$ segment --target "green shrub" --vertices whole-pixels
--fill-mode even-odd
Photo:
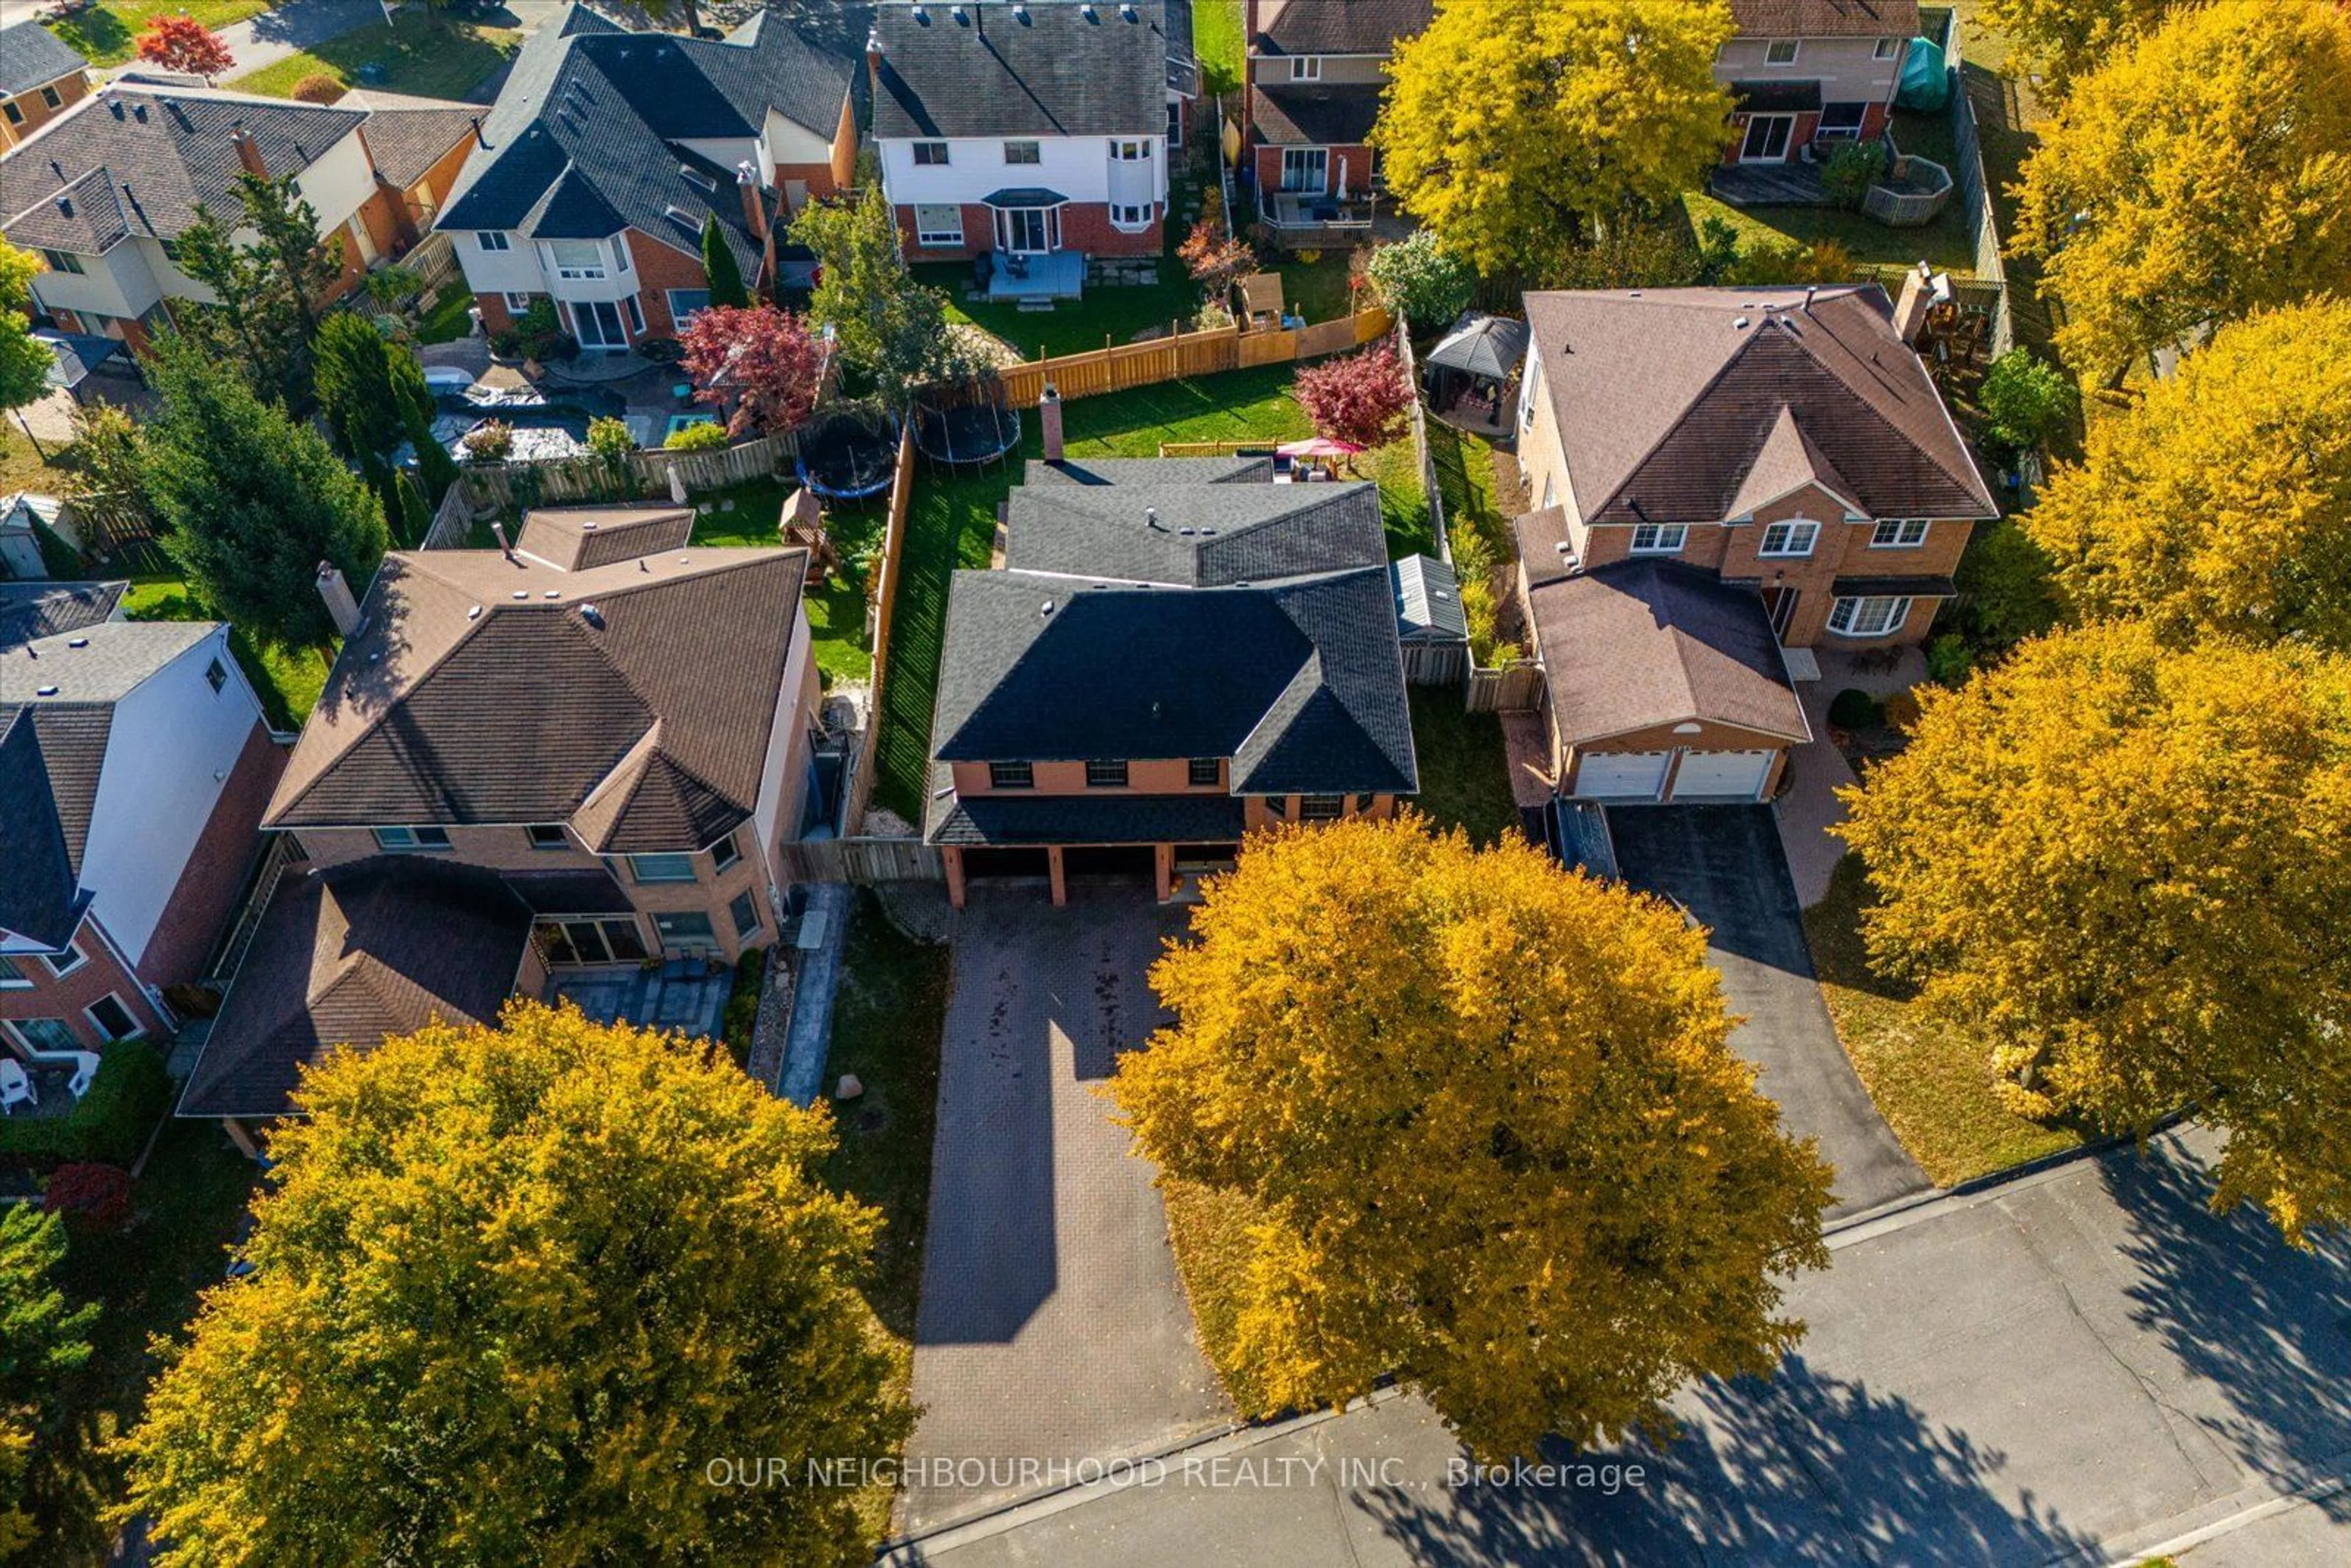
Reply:
[[[681,427],[670,433],[664,443],[665,449],[684,452],[705,452],[723,449],[730,444],[725,425],[716,422],[701,422]]]
[[[624,463],[635,447],[634,438],[624,421],[612,417],[598,417],[590,421],[586,435],[586,444],[591,454],[610,463]]]
[[[1973,668],[1974,655],[1964,638],[1956,633],[1945,633],[1932,638],[1926,651],[1926,661],[1929,677],[1938,685],[1955,687],[1964,684]]]
[[[1849,210],[1859,208],[1870,185],[1887,167],[1886,147],[1882,141],[1845,141],[1834,148],[1823,165],[1822,178],[1823,189],[1843,207]]]
[[[2038,449],[2049,436],[2074,416],[2078,402],[2077,388],[2058,367],[2019,347],[1999,356],[1990,366],[1979,394],[1988,441],[2010,454]]]
[[[503,462],[511,455],[513,441],[513,428],[503,421],[490,420],[477,426],[462,438],[461,444],[470,460],[479,462]]]
[[[17,1116],[0,1120],[0,1158],[45,1166],[81,1162],[97,1162],[127,1166],[136,1159],[157,1120],[170,1109],[174,1091],[161,1053],[149,1041],[133,1040],[107,1046],[93,1082],[82,1098],[67,1115],[38,1118]]]
[[[1443,251],[1432,231],[1422,228],[1405,240],[1377,248],[1365,270],[1384,302],[1416,328],[1424,330],[1442,329],[1470,307],[1474,296],[1476,278],[1469,266]]]
[[[737,966],[734,983],[722,1016],[722,1040],[738,1066],[747,1066],[769,949],[758,948],[745,953]]]
[[[1828,716],[1832,725],[1846,730],[1859,730],[1877,724],[1883,710],[1877,699],[1858,688],[1847,688],[1839,692],[1829,706]]]

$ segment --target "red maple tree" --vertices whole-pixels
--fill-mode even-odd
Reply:
[[[1371,449],[1400,437],[1414,394],[1392,343],[1383,340],[1370,349],[1301,370],[1296,377],[1292,392],[1321,435]]]
[[[223,37],[191,16],[183,14],[159,16],[136,40],[139,58],[162,68],[210,78],[225,73],[235,65],[234,56]]]
[[[799,317],[764,304],[747,307],[710,307],[696,314],[681,339],[684,366],[695,384],[699,401],[733,408],[728,425],[729,435],[781,434],[803,423],[816,405],[824,363],[824,347]]]

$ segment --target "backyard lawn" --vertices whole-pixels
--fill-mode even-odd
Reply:
[[[421,343],[431,344],[459,340],[470,336],[472,325],[469,313],[474,302],[474,296],[459,278],[442,286],[434,306],[421,319],[415,335]]]
[[[812,651],[820,670],[833,679],[860,682],[869,678],[872,661],[864,641],[865,599],[862,590],[836,574],[805,596],[812,629]],[[689,543],[696,546],[772,548],[780,543],[778,529],[785,499],[798,486],[796,480],[779,477],[734,486],[696,501],[711,503],[712,510],[698,517]],[[861,507],[829,511],[828,523],[835,545],[845,563],[879,540],[887,517],[883,497]]]
[[[233,89],[267,96],[288,97],[302,79],[319,74],[329,75],[348,88],[366,86],[422,97],[461,99],[510,57],[522,39],[520,31],[450,19],[421,7],[411,7],[390,28],[379,22],[323,42],[225,84]],[[371,64],[384,68],[381,80],[363,81],[359,73]]]
[[[1195,53],[1203,71],[1203,108],[1213,109],[1210,100],[1216,93],[1233,94],[1238,90],[1245,51],[1241,0],[1196,0],[1193,9],[1193,34]]]
[[[1511,792],[1499,716],[1467,712],[1458,688],[1413,688],[1410,695],[1414,740],[1421,789],[1413,805],[1440,829],[1461,828],[1479,845],[1490,845],[1520,831],[1521,820]]]
[[[919,827],[926,782],[927,751],[947,595],[954,570],[988,566],[998,507],[1020,472],[1015,465],[973,476],[952,476],[926,468],[920,474],[912,503],[893,628],[893,662],[883,684],[878,797],[884,807]],[[1311,425],[1288,390],[1296,367],[1278,365],[1069,401],[1064,409],[1069,455],[1155,457],[1162,443],[1270,443],[1310,436]],[[1407,440],[1400,461],[1391,447],[1359,460],[1365,477],[1379,477],[1392,556],[1430,548],[1426,507]],[[1034,416],[1024,419],[1023,456],[1041,455]]]
[[[183,12],[215,31],[269,9],[273,0],[108,0],[105,4],[74,17],[49,22],[50,30],[98,66],[121,64],[134,55],[136,36],[157,16]]]
[[[964,293],[971,285],[972,268],[966,263],[925,264],[912,268],[917,280],[945,291],[949,302],[948,319],[973,323],[1002,340],[1026,360],[1064,356],[1132,342],[1140,333],[1155,327],[1163,335],[1173,321],[1188,329],[1200,302],[1200,288],[1177,263],[1163,258],[1158,285],[1088,287],[1082,300],[1061,303],[1050,312],[1021,312],[1015,304],[965,300]]]
[[[318,648],[289,649],[260,646],[241,628],[231,628],[230,646],[245,674],[254,685],[270,727],[280,731],[298,730],[320,695],[331,664],[331,653]],[[135,580],[124,601],[126,619],[147,621],[193,621],[218,619],[203,607],[185,582],[176,578],[146,577]]]
[[[1859,925],[1871,895],[1860,857],[1849,853],[1842,860],[1826,897],[1803,915],[1820,986],[1851,1061],[1878,1110],[1932,1181],[1945,1186],[2078,1146],[2085,1136],[2074,1127],[2034,1122],[2011,1113],[1996,1096],[1986,1042],[1964,1030],[1925,1016],[1909,985],[1878,977],[1869,967]]]

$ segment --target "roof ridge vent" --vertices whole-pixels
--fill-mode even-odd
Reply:
[[[76,636],[68,639],[68,647],[75,649],[85,648],[89,646],[89,638],[85,636]]]

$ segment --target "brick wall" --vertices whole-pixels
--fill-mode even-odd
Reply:
[[[48,122],[89,95],[89,80],[86,72],[78,71],[45,86],[55,89],[61,99],[57,108],[52,109],[44,101],[42,87],[37,86],[9,100],[22,117],[22,123],[11,124],[0,119],[0,148],[10,147],[32,136]]]
[[[1360,194],[1374,168],[1374,151],[1364,145],[1333,145],[1327,147],[1324,194],[1334,187],[1342,161],[1346,164],[1348,190]],[[1258,145],[1253,152],[1255,178],[1259,191],[1273,193],[1280,190],[1283,147],[1270,143]]]
[[[1144,230],[1130,234],[1112,226],[1107,204],[1071,204],[1061,210],[1062,247],[1092,256],[1157,256],[1164,248],[1165,219],[1157,216]]]
[[[698,289],[707,287],[707,277],[697,252],[690,256],[676,247],[633,229],[628,235],[632,265],[639,284],[639,300],[649,336],[675,336],[677,328],[670,313],[666,294],[669,289]]]
[[[0,1019],[52,1019],[63,1020],[84,1050],[100,1050],[106,1041],[82,1011],[110,993],[121,1002],[143,1031],[152,1036],[162,1032],[165,1023],[91,919],[84,919],[74,942],[85,960],[64,977],[53,977],[41,958],[26,956],[16,959],[16,968],[32,986],[0,990]]]

